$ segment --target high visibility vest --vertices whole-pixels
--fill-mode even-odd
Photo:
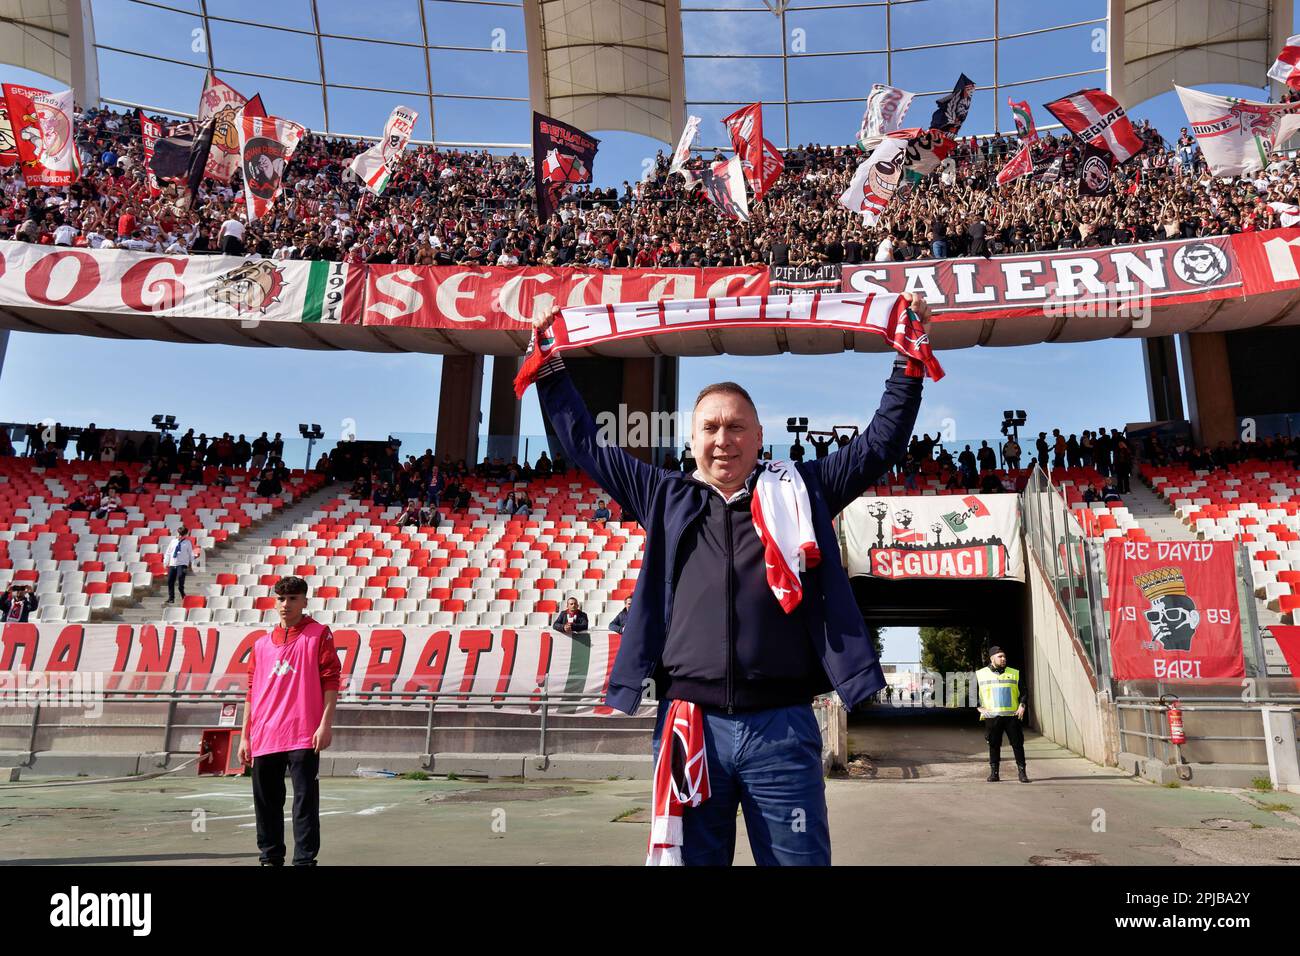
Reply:
[[[1000,674],[985,666],[977,672],[980,705],[985,711],[994,716],[1013,715],[1020,707],[1019,673],[1016,669],[1006,666]]]

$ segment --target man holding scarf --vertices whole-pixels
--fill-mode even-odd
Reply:
[[[635,713],[647,689],[660,701],[655,738],[656,770],[649,864],[730,865],[734,855],[737,807],[742,807],[753,856],[760,865],[829,865],[831,853],[821,760],[822,738],[810,703],[816,695],[834,689],[851,709],[886,686],[874,646],[842,565],[832,518],[902,459],[923,391],[920,362],[899,357],[871,424],[844,448],[810,463],[759,462],[764,436],[752,399],[736,382],[717,383],[702,390],[694,406],[691,447],[697,464],[694,474],[657,468],[602,440],[557,351],[546,358],[535,377],[540,399],[568,459],[586,471],[647,533],[642,565],[605,702],[623,713]],[[930,311],[920,296],[906,296],[923,333]],[[560,313],[554,308],[534,321],[536,344]]]

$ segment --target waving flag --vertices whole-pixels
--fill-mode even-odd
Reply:
[[[240,146],[238,128],[239,115],[249,100],[209,72],[206,76],[198,111],[198,122],[200,126],[209,119],[213,121],[212,144],[204,171],[205,176],[223,183],[229,183],[240,166]]]
[[[761,180],[759,188],[754,191],[753,202],[759,202],[779,178],[784,169],[784,158],[778,149],[768,140],[764,138],[763,143]]]
[[[1122,163],[1143,150],[1144,144],[1134,130],[1122,106],[1112,97],[1099,89],[1086,89],[1044,105],[1056,118],[1080,140],[1110,151],[1117,163]]]
[[[1267,72],[1267,76],[1282,83],[1292,89],[1300,90],[1300,69],[1296,68],[1300,61],[1300,35],[1294,35],[1288,38],[1283,49],[1279,54],[1277,59]]]
[[[943,131],[936,129],[920,129],[910,128],[894,131],[888,137],[904,140],[906,144],[903,160],[904,169],[910,180],[917,180],[931,174],[952,153],[957,143]]]
[[[924,531],[920,529],[911,529],[907,526],[902,526],[895,524],[891,524],[891,533],[892,541],[896,544],[924,543],[925,539]]]
[[[76,181],[80,175],[80,160],[74,137],[74,96],[71,90],[56,93],[12,84],[2,84],[25,183],[30,186],[64,186]]]
[[[1193,133],[1211,171],[1216,176],[1236,176],[1266,168],[1269,161],[1269,154],[1300,128],[1300,102],[1277,104],[1264,103],[1209,94],[1175,85]]]
[[[305,131],[299,124],[277,117],[249,116],[241,112],[238,127],[242,168],[248,217],[250,222],[264,216],[282,189],[284,172]]]
[[[869,152],[877,145],[882,137],[900,128],[915,94],[883,84],[874,84],[869,93],[861,125],[857,135],[857,142],[862,149]]]
[[[367,189],[376,195],[382,194],[395,172],[412,134],[418,115],[415,111],[400,105],[394,108],[386,123],[380,141],[354,158],[349,168],[364,182]]]
[[[723,120],[730,136],[733,147],[742,164],[745,180],[758,198],[763,191],[764,141],[761,103],[753,103],[734,112]]]
[[[1034,168],[1029,144],[1025,143],[997,175],[997,184],[1004,185],[1016,179],[1033,173]]]
[[[1030,106],[1027,101],[1015,102],[1008,96],[1008,104],[1012,112],[1017,131],[1017,135],[1021,142],[1026,143],[1035,141],[1038,137]]]
[[[962,72],[951,93],[937,101],[936,108],[929,125],[931,129],[940,130],[954,136],[959,131],[968,113],[976,84]]]
[[[144,162],[148,187],[150,195],[155,197],[161,194],[161,188],[156,175],[151,166],[156,143],[162,138],[163,129],[161,125],[145,116],[141,109],[137,109],[137,117],[141,128]]]
[[[1078,191],[1080,195],[1091,195],[1096,196],[1109,194],[1113,189],[1115,160],[1112,152],[1089,143],[1085,145],[1084,152],[1079,169],[1079,182]]]
[[[875,225],[896,192],[903,176],[907,140],[886,136],[875,149],[867,160],[860,164],[848,188],[839,198],[839,203],[850,211],[862,214],[864,225]]]
[[[683,172],[685,163],[689,161],[691,150],[695,142],[702,119],[697,116],[690,116],[683,130],[677,146],[674,151],[670,168],[670,172]],[[688,183],[693,178],[688,176]]]
[[[543,219],[549,218],[557,208],[562,197],[573,184],[590,183],[599,141],[577,128],[534,112],[533,145],[534,174],[538,211]]]
[[[0,95],[0,167],[8,167],[20,162],[14,130],[9,118],[7,102]]]
[[[1278,214],[1281,225],[1285,228],[1293,227],[1300,223],[1300,205],[1284,203],[1275,201],[1268,203],[1268,206]]]
[[[740,158],[736,156],[729,160],[721,160],[710,165],[702,174],[701,179],[707,198],[727,217],[745,221],[749,220],[749,207],[746,193],[744,169]]]

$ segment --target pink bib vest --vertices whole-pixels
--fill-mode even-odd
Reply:
[[[320,675],[320,647],[322,638],[329,633],[327,627],[312,620],[288,643],[277,645],[272,642],[273,629],[254,644],[255,662],[251,701],[252,712],[249,724],[249,743],[253,757],[265,754],[313,748],[313,734],[318,729],[324,710],[324,697]]]

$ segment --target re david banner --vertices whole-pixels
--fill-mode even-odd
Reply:
[[[1110,620],[1112,669],[1115,680],[1187,681],[1244,677],[1243,632],[1237,600],[1237,583],[1232,541],[1150,542],[1113,539],[1106,542],[1105,553],[1109,589],[1108,614]]]
[[[874,497],[858,498],[843,513],[848,572],[852,575],[896,580],[930,578],[953,579],[1025,579],[1017,497],[1004,494],[982,495]]]
[[[248,101],[245,97],[210,72],[206,77],[199,104],[198,125],[212,119],[212,142],[203,175],[223,183],[229,183],[240,166],[239,116]]]
[[[54,93],[13,84],[4,84],[3,88],[25,182],[30,186],[64,186],[74,182],[80,177],[80,160],[75,141],[74,122],[74,93],[70,90]]]
[[[303,127],[291,121],[275,117],[250,116],[241,112],[239,124],[240,147],[248,217],[250,221],[260,218],[269,209],[282,188],[284,171],[305,131]]]
[[[356,157],[349,168],[365,183],[366,188],[376,195],[382,194],[396,170],[404,151],[412,136],[418,115],[416,111],[399,105],[391,113],[379,142]]]

